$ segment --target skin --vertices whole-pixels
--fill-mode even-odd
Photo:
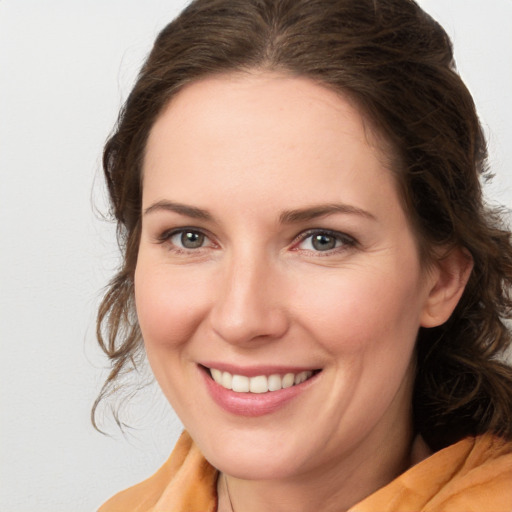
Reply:
[[[178,93],[160,115],[151,132],[144,162],[142,231],[135,277],[136,307],[149,361],[159,385],[207,459],[224,474],[235,510],[313,511],[346,510],[411,465],[411,396],[414,372],[414,344],[419,327],[438,325],[448,318],[461,295],[469,265],[458,251],[427,271],[420,262],[416,241],[398,197],[396,185],[384,151],[355,106],[345,98],[309,80],[267,71],[211,77],[191,84]],[[198,363],[213,361],[245,366],[282,364],[322,370],[311,385],[282,408],[260,417],[239,417],[220,408],[208,394]],[[336,232],[334,248],[324,252],[313,245],[309,230]],[[285,212],[343,203],[345,209],[314,216],[284,216]],[[206,235],[200,248],[183,248],[179,228]],[[191,210],[158,207],[164,201],[208,211],[210,218],[198,218]],[[219,482],[220,510],[230,510],[222,478]]]

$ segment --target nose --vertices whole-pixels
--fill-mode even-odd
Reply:
[[[240,258],[234,259],[224,267],[219,288],[215,295],[214,303],[210,313],[210,318],[212,329],[217,335],[230,344],[241,345],[248,344],[252,346],[281,338],[289,328],[289,321],[285,305],[284,292],[278,269],[263,257],[253,257]]]

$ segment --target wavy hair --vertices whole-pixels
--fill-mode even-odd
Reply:
[[[417,370],[413,400],[415,427],[435,450],[468,435],[492,432],[512,438],[512,370],[501,358],[511,343],[511,333],[505,322],[512,317],[512,244],[510,231],[502,224],[502,215],[485,204],[480,183],[486,176],[486,144],[471,96],[455,69],[451,42],[442,27],[411,0],[195,0],[160,33],[119,116],[117,124],[104,149],[103,164],[123,258],[122,266],[110,284],[98,312],[97,334],[100,345],[111,361],[111,371],[93,408],[93,423],[98,403],[113,393],[125,374],[136,367],[144,351],[133,300],[133,276],[137,261],[141,216],[141,173],[148,134],[164,106],[183,86],[208,75],[251,69],[277,70],[309,78],[353,99],[367,119],[392,149],[396,178],[404,209],[411,220],[424,262],[432,261],[435,248],[450,246],[462,247],[471,254],[475,264],[464,294],[450,320],[440,327],[420,330],[417,341]]]

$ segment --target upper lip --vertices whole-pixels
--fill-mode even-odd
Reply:
[[[209,369],[212,368],[227,372],[233,375],[240,375],[249,377],[253,377],[261,375],[271,375],[276,374],[283,375],[288,373],[292,373],[296,374],[305,371],[314,371],[319,369],[318,367],[306,366],[271,365],[260,365],[240,366],[228,363],[220,362],[203,362],[199,364]]]

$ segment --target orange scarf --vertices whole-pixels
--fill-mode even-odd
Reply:
[[[411,468],[387,485],[352,507],[348,512],[512,512],[512,444],[489,434],[475,438],[468,438],[438,452]],[[166,463],[149,479],[116,495],[100,508],[98,512],[217,512],[217,496],[216,485],[218,473],[204,458],[188,434],[184,432]]]

